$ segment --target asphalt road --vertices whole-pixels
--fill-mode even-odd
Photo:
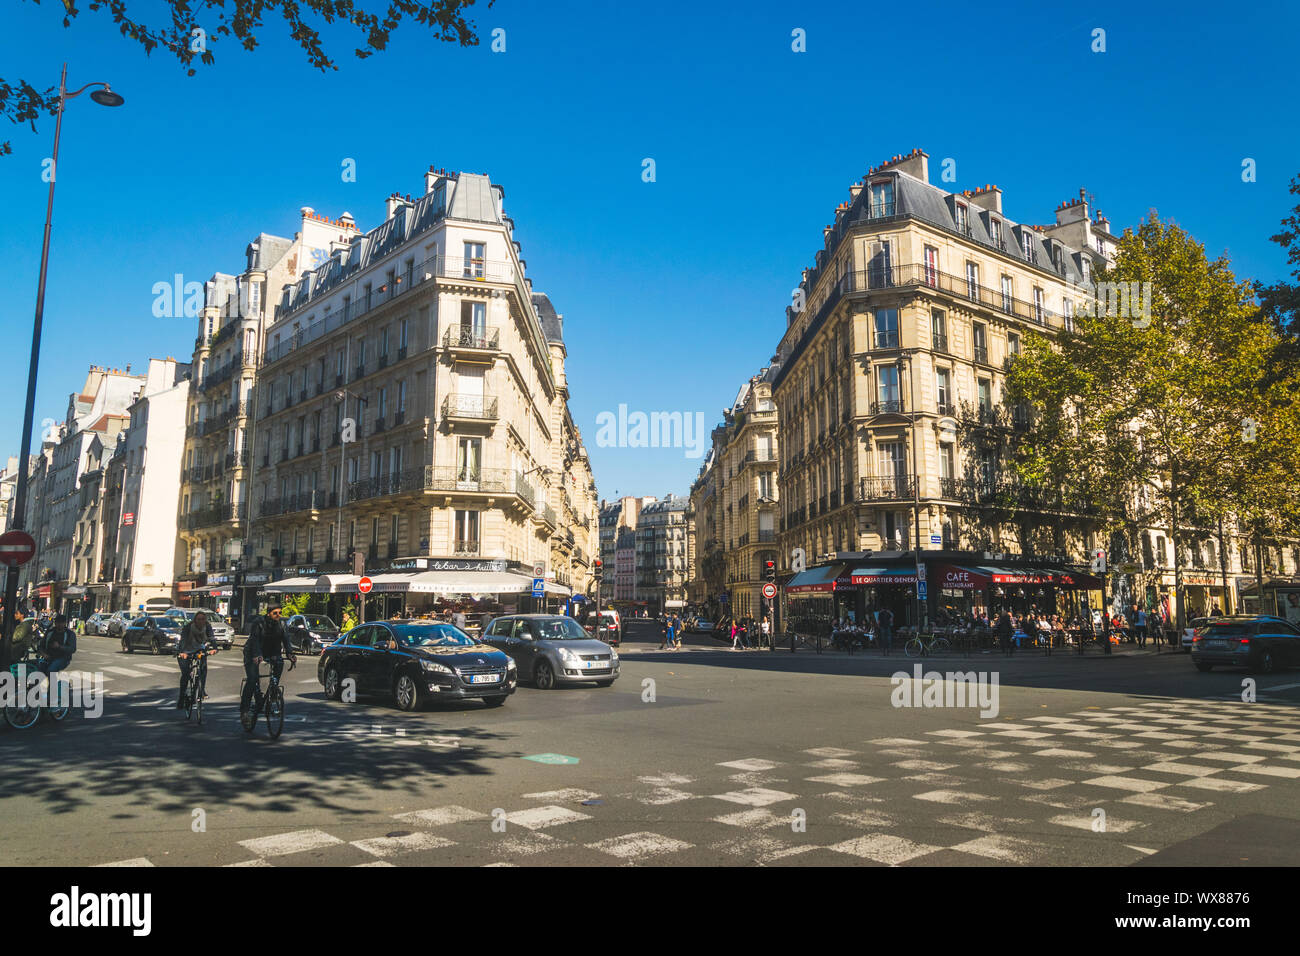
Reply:
[[[500,709],[469,701],[405,715],[383,700],[337,703],[324,699],[311,657],[286,675],[287,715],[283,737],[246,736],[238,725],[239,649],[213,659],[205,724],[197,727],[174,708],[178,672],[172,658],[122,654],[115,639],[83,637],[74,668],[104,676],[104,712],[18,732],[0,728],[0,851],[8,865],[621,865],[1001,865],[1300,864],[1300,672],[1257,678],[1257,702],[1241,701],[1243,673],[1198,674],[1183,654],[1122,653],[1106,657],[980,655],[924,662],[924,670],[974,671],[998,679],[996,717],[967,706],[897,706],[892,674],[913,669],[903,656],[735,652],[694,634],[683,652],[660,652],[655,627],[628,622],[620,680],[611,688],[521,689]]]

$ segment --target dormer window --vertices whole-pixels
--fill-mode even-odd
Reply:
[[[1000,220],[990,218],[990,232],[992,241],[995,247],[999,248],[1003,247],[1002,225]]]
[[[871,206],[870,218],[879,218],[894,215],[895,207],[893,182],[889,180],[871,184],[870,188]]]
[[[1022,233],[1022,248],[1026,261],[1033,261],[1033,249],[1032,234],[1027,230]]]
[[[1086,255],[1081,258],[1081,269],[1082,277],[1085,282],[1090,281],[1090,261]]]
[[[957,229],[963,233],[969,233],[969,225],[968,210],[967,206],[961,203],[955,204],[956,214],[956,221]]]

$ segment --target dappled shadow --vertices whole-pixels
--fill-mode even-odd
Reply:
[[[0,728],[0,758],[6,770],[0,780],[0,799],[35,798],[50,813],[69,814],[110,799],[126,806],[113,814],[118,820],[147,812],[187,810],[196,805],[216,803],[226,808],[291,813],[307,808],[360,817],[369,811],[347,804],[362,792],[416,796],[446,785],[449,778],[491,775],[493,763],[523,755],[515,752],[490,752],[485,745],[513,737],[490,728],[487,709],[473,724],[440,720],[440,709],[407,714],[370,702],[348,704],[325,702],[319,694],[290,697],[282,736],[271,741],[261,721],[251,736],[239,726],[237,701],[210,704],[202,726],[186,720],[183,712],[158,703],[159,690],[150,689],[107,698],[102,718],[93,719],[76,710],[60,725],[45,719],[26,732]]]

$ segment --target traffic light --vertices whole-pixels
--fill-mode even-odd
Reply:
[[[351,555],[352,567],[352,573],[359,576],[364,575],[365,571],[364,562],[364,554],[359,550],[354,550]]]
[[[769,559],[764,561],[764,570],[765,580],[768,582],[775,583],[776,579],[776,570],[774,560]]]
[[[594,560],[593,571],[593,577],[597,580],[601,579],[603,575],[603,563],[601,559],[598,558]]]

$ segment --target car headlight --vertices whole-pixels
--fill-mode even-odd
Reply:
[[[611,648],[611,663],[617,663],[619,659],[617,652]]]
[[[430,661],[425,661],[421,663],[425,672],[430,673],[453,674],[452,670],[448,667],[439,663]]]
[[[564,662],[574,664],[578,663],[580,659],[574,652],[566,648],[560,648],[558,652],[560,657]]]
[[[508,658],[507,667],[507,671],[512,671],[517,670],[517,666],[515,660],[512,658]]]

